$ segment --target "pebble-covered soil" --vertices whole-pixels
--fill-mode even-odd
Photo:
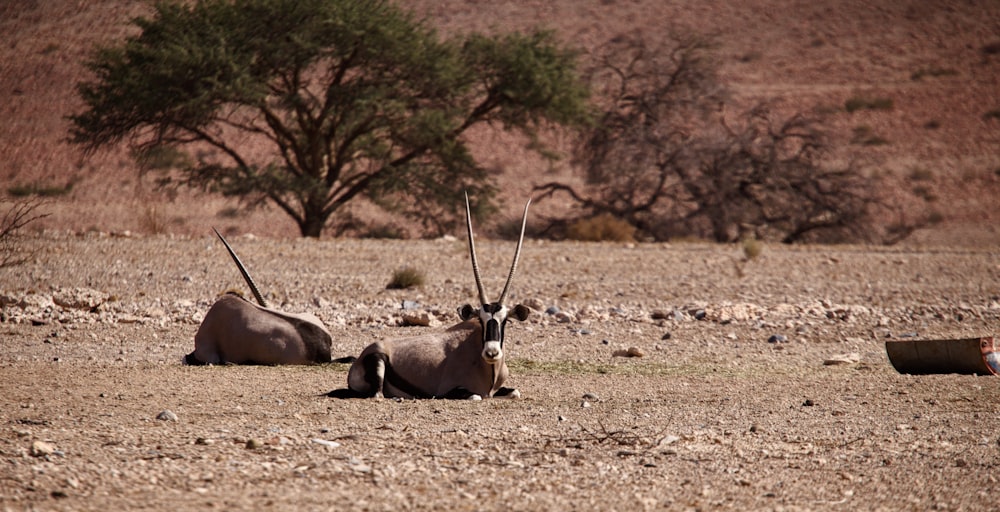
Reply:
[[[900,376],[886,358],[885,341],[976,337],[994,334],[1000,324],[1000,253],[995,249],[765,246],[761,255],[747,262],[738,246],[675,243],[632,245],[526,242],[511,298],[535,309],[531,319],[508,327],[507,354],[520,400],[447,401],[335,400],[322,395],[345,384],[346,365],[291,367],[182,366],[197,327],[217,294],[246,286],[215,238],[123,237],[93,234],[39,236],[24,243],[34,251],[34,261],[0,272],[0,510],[330,510],[711,510],[985,510],[995,507],[998,482],[1000,378],[968,375]],[[288,311],[312,312],[334,333],[334,356],[352,355],[374,340],[442,329],[457,320],[455,308],[476,298],[465,241],[278,240],[237,237],[231,241],[272,303]],[[513,242],[481,240],[478,244],[487,290],[499,295],[513,251]],[[392,272],[406,265],[423,271],[427,282],[419,289],[386,290]],[[431,326],[404,326],[404,317],[428,321]]]

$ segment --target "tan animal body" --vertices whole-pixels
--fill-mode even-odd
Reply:
[[[480,275],[475,249],[468,198],[466,197],[466,214],[470,254],[474,275],[479,293],[480,307],[465,305],[458,309],[462,322],[442,332],[406,338],[380,341],[366,347],[349,370],[347,388],[331,391],[328,396],[339,398],[374,397],[479,399],[493,397],[520,397],[519,391],[503,386],[509,374],[504,351],[504,336],[508,320],[512,318],[521,321],[528,317],[530,309],[520,304],[509,309],[505,303],[520,255],[530,199],[525,205],[520,236],[504,290],[496,302],[488,302]]]
[[[315,315],[287,313],[267,307],[266,302],[244,266],[224,237],[216,231],[260,304],[254,304],[236,294],[228,293],[219,298],[208,311],[195,337],[195,349],[183,359],[186,364],[247,364],[270,365],[331,363],[332,337],[322,322]]]

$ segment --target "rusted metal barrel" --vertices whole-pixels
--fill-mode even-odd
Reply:
[[[887,355],[892,365],[899,373],[912,374],[945,374],[950,373],[988,375],[997,375],[1000,371],[1000,353],[995,344],[994,337],[989,337],[943,340],[892,340],[885,343]]]

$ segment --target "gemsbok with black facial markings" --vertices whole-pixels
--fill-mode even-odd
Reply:
[[[195,336],[195,349],[183,359],[189,365],[219,364],[241,364],[274,365],[331,363],[331,335],[322,322],[314,315],[289,313],[270,308],[239,258],[223,236],[216,230],[216,234],[225,246],[260,305],[255,304],[234,293],[227,293],[218,299],[208,311]]]
[[[466,216],[470,256],[479,296],[480,306],[465,305],[458,309],[462,322],[440,333],[376,342],[364,349],[348,371],[348,388],[331,391],[328,396],[338,398],[366,398],[370,397],[476,399],[495,397],[520,398],[520,391],[503,386],[509,374],[504,349],[504,338],[507,321],[512,318],[522,321],[528,317],[530,309],[522,304],[510,308],[505,303],[518,265],[530,200],[525,204],[520,235],[505,286],[497,302],[488,302],[477,260],[468,198],[466,195]]]

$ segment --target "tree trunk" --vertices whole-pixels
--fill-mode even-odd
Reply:
[[[297,224],[299,224],[300,232],[303,237],[320,238],[321,235],[326,223],[327,216],[307,212],[304,219]]]

